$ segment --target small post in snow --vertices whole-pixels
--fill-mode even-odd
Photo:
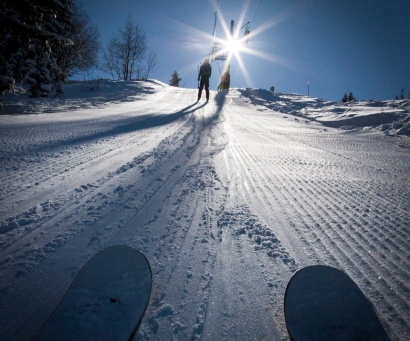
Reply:
[[[308,88],[308,95],[309,97],[310,89],[310,81],[307,82]]]

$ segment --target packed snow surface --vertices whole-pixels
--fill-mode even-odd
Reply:
[[[366,101],[344,104],[293,94],[275,94],[259,89],[233,89],[226,93],[212,93],[210,103],[196,102],[196,90],[171,87],[156,81],[142,82],[101,81],[93,84],[71,83],[63,97],[31,100],[21,95],[6,95],[0,122],[1,153],[0,184],[0,334],[2,339],[28,340],[47,318],[84,264],[103,247],[125,244],[140,250],[147,256],[153,270],[153,287],[149,305],[136,340],[288,340],[283,310],[284,293],[288,282],[297,270],[313,264],[329,265],[345,271],[358,285],[372,303],[389,336],[394,340],[410,340],[410,181],[409,101]]]

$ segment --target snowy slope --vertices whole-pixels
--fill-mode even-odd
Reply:
[[[98,91],[90,91],[81,83],[70,84],[63,98],[36,100],[6,96],[4,113],[0,118],[1,155],[0,184],[0,334],[6,339],[27,339],[45,319],[83,264],[103,247],[118,244],[130,245],[144,252],[152,265],[154,285],[150,304],[137,336],[137,340],[287,340],[283,314],[283,297],[286,285],[296,270],[311,264],[332,265],[348,273],[371,300],[389,335],[396,341],[410,338],[410,234],[409,229],[410,213],[410,142],[405,133],[409,115],[409,101],[359,103],[346,106],[292,94],[272,94],[264,90],[238,89],[214,95],[209,104],[195,102],[196,90],[169,87],[158,82],[100,82]],[[380,120],[367,125],[358,116],[380,116]],[[331,128],[337,120],[345,129]]]
[[[338,127],[347,130],[355,130],[362,128],[381,131],[386,135],[403,135],[410,136],[410,100],[360,101],[345,103],[330,102],[315,98],[294,94],[274,94],[265,90],[257,89],[245,89],[240,90],[242,94],[250,99],[251,103],[264,106],[272,110],[318,122],[329,127]]]

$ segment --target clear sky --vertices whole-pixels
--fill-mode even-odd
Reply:
[[[143,0],[77,0],[100,30],[101,40],[104,47],[130,15],[146,33],[148,45],[157,55],[159,61],[158,68],[150,77],[168,83],[174,70],[179,71],[182,87],[196,88],[198,66],[210,51],[215,12],[219,12],[215,35],[220,38],[226,38],[222,25],[224,20],[228,26],[232,18],[237,24],[241,17],[250,23],[251,37],[244,51],[239,52],[240,60],[233,58],[231,65],[231,87],[252,87],[268,89],[273,85],[278,92],[308,94],[308,80],[310,95],[329,100],[340,100],[345,92],[351,92],[359,99],[390,99],[400,94],[403,87],[405,98],[410,92],[410,0],[307,0],[303,1],[285,0]],[[215,90],[219,82],[223,62],[212,62],[213,74],[211,78],[211,88]]]

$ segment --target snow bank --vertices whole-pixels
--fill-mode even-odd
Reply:
[[[386,135],[405,135],[410,136],[410,100],[360,101],[348,103],[331,102],[316,98],[295,94],[290,94],[274,93],[261,89],[247,89],[239,89],[244,99],[244,100],[256,105],[286,114],[301,117],[309,120],[316,121],[326,126],[348,129],[367,128],[372,128],[381,131]]]
[[[58,112],[105,106],[110,103],[115,103],[133,101],[137,98],[147,94],[152,94],[158,88],[165,86],[167,85],[156,80],[140,81],[117,81],[99,79],[90,81],[71,81],[65,86],[63,94],[55,97],[43,98],[30,98],[25,94],[16,94],[6,93],[4,96],[4,106],[0,114],[8,115],[21,114],[34,114]]]

